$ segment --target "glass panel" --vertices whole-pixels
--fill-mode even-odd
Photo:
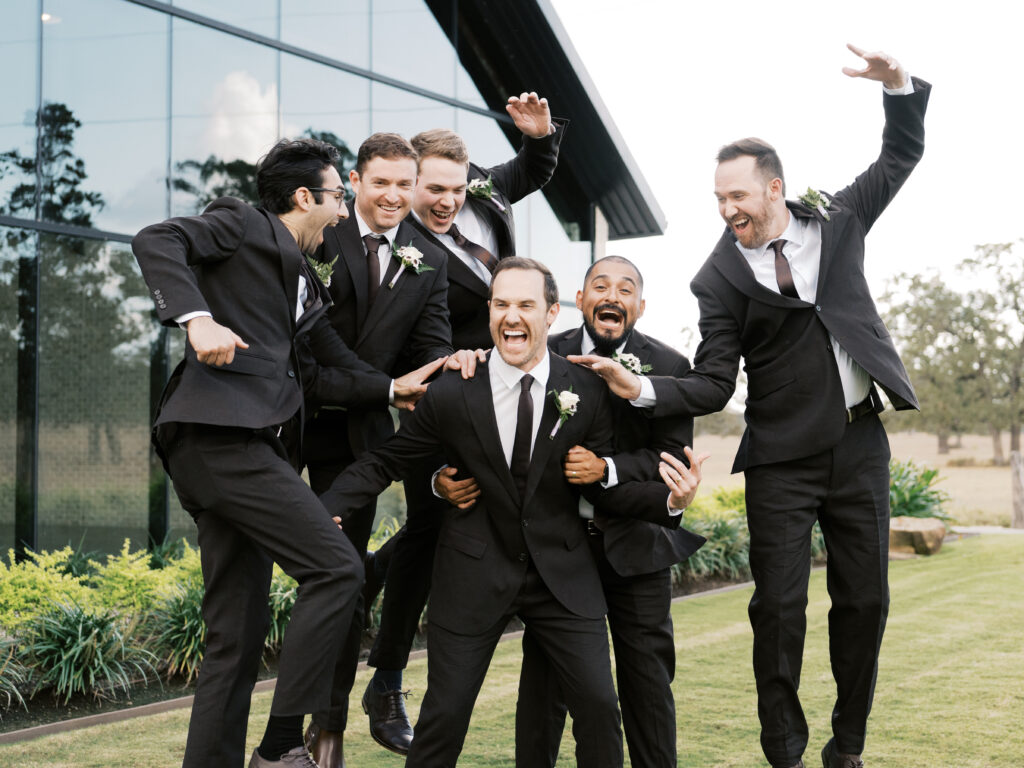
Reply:
[[[370,0],[348,0],[340,4],[335,0],[282,0],[281,41],[365,69],[370,69]],[[323,90],[323,94],[330,94],[330,90]]]
[[[453,126],[456,112],[455,108],[379,83],[373,83],[371,87],[372,103],[372,119],[371,132],[396,132],[408,138],[424,130],[435,128],[448,128]]]
[[[372,71],[448,96],[454,96],[456,59],[454,49],[433,14],[422,0],[373,0],[372,35]]]
[[[277,0],[172,0],[172,5],[270,38],[277,38]],[[205,49],[195,49],[201,50],[206,53]]]
[[[456,98],[463,102],[476,106],[487,108],[487,104],[480,94],[472,80],[460,64],[456,64]],[[512,94],[507,94],[506,98]]]
[[[38,6],[34,3],[5,3],[0,31],[0,71],[5,73],[3,89],[4,95],[0,102],[0,213],[34,219],[34,170],[30,162],[35,155],[35,113],[37,94],[38,30],[39,25]],[[20,185],[28,185],[21,189],[13,200],[9,196]],[[30,164],[26,167],[21,165],[27,158]]]
[[[45,219],[129,233],[166,214],[167,94],[167,16],[117,0],[96,0],[85,5],[75,0],[46,0],[45,9],[56,22],[44,24],[43,98],[44,178],[51,179],[43,190],[49,204],[43,210]]]
[[[76,546],[85,534],[85,548],[116,551],[125,537],[130,537],[137,548],[147,542],[149,417],[148,394],[151,301],[128,245],[44,234],[41,239],[39,534],[41,548]]]
[[[282,57],[282,121],[285,137],[314,136],[334,144],[342,152],[342,178],[347,179],[347,171],[355,166],[355,155],[360,144],[370,132],[370,81],[288,55]]]
[[[17,302],[19,260],[22,254],[29,256],[35,252],[36,234],[28,230],[0,227],[0,557],[6,558],[7,550],[14,545],[14,515],[17,425],[17,362],[20,331]]]
[[[277,64],[279,54],[263,46],[225,35],[191,23],[175,20],[173,24],[172,153],[172,173],[175,189],[172,202],[174,216],[198,213],[211,199],[229,193],[255,203],[256,197],[252,165],[270,149],[279,134]]]

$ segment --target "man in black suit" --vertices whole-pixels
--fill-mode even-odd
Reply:
[[[671,685],[675,669],[675,644],[671,615],[671,566],[692,554],[704,541],[682,528],[672,530],[643,521],[618,518],[593,519],[593,509],[584,499],[579,513],[590,518],[588,539],[597,564],[608,606],[608,620],[615,656],[617,685],[626,739],[632,765],[667,768],[676,766],[676,719]],[[560,355],[596,354],[614,358],[638,372],[679,377],[691,368],[686,358],[668,346],[633,329],[644,310],[643,279],[636,267],[624,257],[610,256],[591,264],[575,302],[583,317],[583,326],[551,337],[548,348]],[[651,419],[622,399],[611,398],[615,439],[613,455],[603,459],[579,445],[571,449],[565,466],[568,482],[590,483],[608,479],[613,472],[618,479],[638,476],[663,451],[679,456],[693,441],[693,419],[685,415]],[[529,628],[523,636],[523,663],[516,717],[516,765],[555,766],[566,712],[556,676]]]
[[[450,372],[434,383],[394,438],[347,470],[321,499],[342,518],[403,473],[411,462],[439,453],[477,481],[481,495],[470,509],[450,509],[445,515],[433,569],[433,596],[429,608],[428,685],[407,766],[455,766],[468,726],[472,709],[495,646],[511,616],[520,615],[553,661],[575,721],[579,766],[621,766],[621,729],[610,671],[604,615],[606,607],[584,525],[578,513],[579,487],[566,481],[560,460],[572,446],[581,445],[605,455],[610,448],[613,427],[607,391],[598,378],[546,351],[547,330],[558,314],[557,288],[549,271],[538,262],[513,257],[496,266],[491,286],[490,323],[494,349],[469,380]],[[693,498],[700,474],[665,452],[658,471],[666,483],[625,483],[604,491],[592,485],[584,488],[602,511],[636,515],[668,526],[678,526],[681,509]]]
[[[466,350],[490,347],[487,301],[491,272],[500,259],[516,255],[512,204],[545,185],[555,170],[560,142],[565,130],[565,122],[552,119],[547,101],[530,92],[510,98],[506,109],[523,135],[522,147],[516,158],[487,170],[471,163],[464,141],[452,131],[439,129],[422,132],[411,140],[421,159],[410,224],[447,254],[449,284],[447,297],[455,349]],[[430,573],[444,503],[433,495],[429,480],[442,461],[427,459],[406,476],[407,525],[367,563],[367,589],[371,589],[375,571],[387,574],[388,587],[384,596],[379,630],[367,663],[378,668],[363,697],[363,707],[369,713],[372,738],[390,750],[405,755],[414,733],[405,713],[401,679],[430,588]]]
[[[376,133],[364,141],[357,152],[356,167],[349,174],[355,197],[349,208],[349,217],[325,235],[317,260],[333,266],[328,290],[334,303],[326,315],[339,337],[368,365],[394,381],[392,404],[404,405],[404,386],[412,377],[413,400],[423,389],[416,386],[452,352],[446,298],[448,287],[445,254],[404,220],[410,211],[417,174],[417,154],[410,144],[397,134]],[[316,380],[309,399],[316,408],[306,429],[303,453],[313,490],[321,494],[345,467],[395,433],[386,396],[373,407],[347,410],[335,407],[335,399],[345,394],[332,386],[331,372],[312,366],[307,378]],[[356,671],[364,621],[361,596],[337,664],[330,708],[315,712],[306,741],[321,768],[339,768],[344,763],[342,738],[347,722],[348,700]],[[375,498],[346,520],[345,533],[361,556],[365,553],[375,514]]]
[[[818,519],[828,550],[830,652],[837,693],[832,719],[833,735],[821,754],[826,768],[859,767],[877,671],[877,660],[888,609],[888,440],[876,413],[883,408],[874,384],[881,386],[896,409],[919,407],[911,383],[872,300],[863,271],[864,239],[871,226],[899,190],[923,154],[923,119],[931,87],[925,81],[911,80],[897,62],[884,54],[849,48],[866,62],[864,69],[843,68],[847,75],[881,81],[886,120],[880,157],[849,186],[832,196],[811,191],[798,202],[785,202],[781,164],[771,146],[752,138],[721,148],[714,189],[728,229],[690,285],[699,302],[701,339],[693,370],[679,378],[653,377],[645,383],[594,360],[594,366],[620,395],[654,404],[654,415],[698,415],[722,409],[732,393],[741,356],[748,379],[747,426],[732,470],[745,472],[751,567],[756,587],[749,610],[754,636],[754,662],[764,754],[775,768],[801,766],[809,731],[797,696],[803,648],[811,527]]]
[[[166,386],[155,421],[154,438],[182,504],[196,521],[205,589],[203,612],[208,639],[195,697],[183,765],[187,768],[242,765],[249,703],[269,623],[268,593],[274,561],[300,583],[299,593],[281,651],[279,673],[267,730],[249,766],[314,766],[301,742],[303,714],[328,704],[330,674],[340,641],[349,624],[362,578],[362,564],[356,552],[297,472],[302,420],[302,390],[294,339],[306,333],[312,354],[341,375],[348,370],[348,405],[359,405],[387,395],[388,379],[360,362],[336,336],[322,315],[331,299],[303,256],[321,243],[324,229],[345,218],[344,191],[336,166],[338,150],[320,141],[281,141],[256,167],[261,210],[233,198],[218,198],[199,216],[172,219],[143,229],[131,244],[163,323],[187,327],[186,354]]]

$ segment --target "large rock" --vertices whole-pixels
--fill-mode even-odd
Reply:
[[[937,518],[920,518],[905,516],[899,516],[891,519],[890,528],[890,552],[896,552],[923,555],[929,555],[937,553],[940,549],[946,534],[945,524]]]

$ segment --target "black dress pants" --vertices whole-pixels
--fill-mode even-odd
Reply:
[[[828,552],[827,583],[832,605],[829,615],[830,659],[838,692],[831,720],[837,752],[858,754],[863,751],[867,720],[873,698],[878,656],[888,611],[889,444],[877,415],[871,414],[847,425],[842,440],[834,448],[806,458],[746,469],[747,516],[750,533],[750,564],[756,588],[748,611],[754,635],[753,662],[758,699],[762,749],[773,767],[792,766],[803,755],[808,739],[807,725],[798,697],[806,623],[807,590],[810,568],[810,536],[815,519],[820,523]]]
[[[622,768],[623,758],[620,719],[610,668],[606,626],[603,619],[587,619],[572,614],[553,597],[532,565],[527,570],[522,589],[507,614],[481,634],[465,635],[435,624],[431,624],[428,648],[428,684],[406,764],[406,768],[447,768],[456,764],[467,733],[473,708],[498,641],[510,618],[517,614],[530,630],[550,661],[573,718],[577,765],[583,768]],[[435,599],[457,599],[456,595],[435,595]]]
[[[626,741],[632,765],[650,768],[673,768],[677,765],[675,708],[671,685],[675,670],[675,645],[671,615],[671,574],[668,568],[649,574],[625,577],[616,573],[606,559],[603,536],[590,536],[590,542],[599,571],[608,608],[608,619],[616,665],[616,679]],[[567,710],[558,681],[529,626],[523,635],[523,659],[516,716],[516,765],[534,768],[553,767],[556,763]]]
[[[300,584],[280,654],[278,679],[270,712],[278,716],[302,715],[329,703],[329,680],[340,639],[350,622],[363,577],[362,562],[310,488],[296,472],[287,428],[280,438],[276,429],[249,429],[191,424],[161,426],[161,443],[178,497],[197,524],[205,592],[202,611],[207,628],[207,646],[197,685],[183,765],[187,768],[243,765],[249,704],[269,622],[268,592],[274,561]]]

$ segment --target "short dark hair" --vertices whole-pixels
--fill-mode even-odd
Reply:
[[[446,129],[433,129],[416,134],[411,140],[411,144],[418,154],[420,162],[429,157],[438,157],[468,166],[469,160],[469,154],[464,141],[458,134]]]
[[[533,259],[522,257],[509,257],[500,260],[492,274],[491,285],[488,297],[489,301],[493,296],[493,286],[496,278],[501,272],[513,269],[536,271],[542,274],[544,282],[544,298],[548,308],[559,302],[559,294],[557,284],[551,271],[542,263]]]
[[[781,162],[775,149],[769,144],[755,136],[735,141],[720,148],[716,159],[719,164],[743,156],[752,156],[755,160],[755,166],[760,172],[766,183],[777,177],[782,181],[782,192],[785,196],[785,180]]]
[[[373,159],[379,157],[386,159],[392,159],[409,158],[417,162],[418,167],[419,156],[410,143],[403,137],[395,133],[378,132],[365,139],[360,146],[357,155],[355,170],[361,176],[367,164]]]
[[[294,140],[282,139],[264,156],[258,161],[256,168],[257,190],[261,206],[270,213],[279,214],[287,213],[294,208],[293,193],[300,187],[310,188],[323,186],[323,172],[337,163],[340,157],[338,149],[329,143],[310,138],[303,138]],[[317,205],[322,203],[322,192],[312,192]]]
[[[585,274],[583,283],[585,287],[592,273],[597,266],[604,262],[611,262],[624,264],[630,267],[636,272],[638,280],[638,285],[641,290],[643,289],[643,277],[636,265],[628,259],[624,257],[616,255],[608,255],[592,263],[588,268]]]

